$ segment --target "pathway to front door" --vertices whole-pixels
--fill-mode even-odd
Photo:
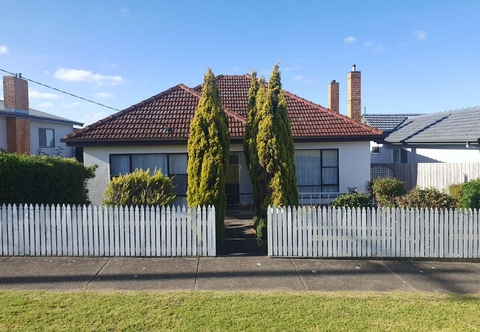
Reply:
[[[254,223],[252,218],[242,219],[227,217],[225,220],[226,236],[224,240],[223,251],[221,255],[250,256],[255,256],[266,255],[266,251],[257,245],[256,235],[253,227]]]

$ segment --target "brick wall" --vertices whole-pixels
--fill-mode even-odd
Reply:
[[[12,112],[12,116],[6,116],[6,130],[7,152],[15,152],[21,154],[30,154],[30,124],[28,119],[21,117],[28,114],[29,107],[28,86],[28,82],[20,78],[12,76],[3,76],[4,96],[4,105],[6,111],[10,110]]]

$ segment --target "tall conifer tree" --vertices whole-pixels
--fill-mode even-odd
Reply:
[[[204,83],[202,89],[202,95],[190,126],[190,133],[188,141],[188,164],[187,168],[188,178],[187,201],[190,206],[209,205],[214,205],[216,210],[217,247],[221,252],[225,230],[224,222],[226,207],[226,191],[225,182],[229,156],[230,142],[227,119],[223,110],[215,77],[212,71],[208,69],[204,77]]]
[[[294,145],[292,137],[290,121],[288,116],[286,100],[282,89],[279,69],[278,64],[276,64],[271,75],[267,91],[261,102],[262,106],[257,109],[259,118],[258,126],[258,130],[256,138],[258,159],[260,166],[263,170],[263,177],[267,184],[266,192],[262,204],[262,218],[266,215],[267,205],[286,206],[298,205],[298,192],[296,178],[296,172],[294,162]]]

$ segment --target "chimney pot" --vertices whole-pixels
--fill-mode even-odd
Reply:
[[[354,63],[352,66],[352,72],[355,72],[356,70],[356,66]]]

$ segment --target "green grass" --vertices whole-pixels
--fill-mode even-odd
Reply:
[[[188,292],[168,292],[164,293],[140,292],[123,293],[119,292],[16,292],[0,292],[0,331],[190,331],[397,331],[474,331],[480,329],[480,296],[468,297],[428,293],[312,293]]]

